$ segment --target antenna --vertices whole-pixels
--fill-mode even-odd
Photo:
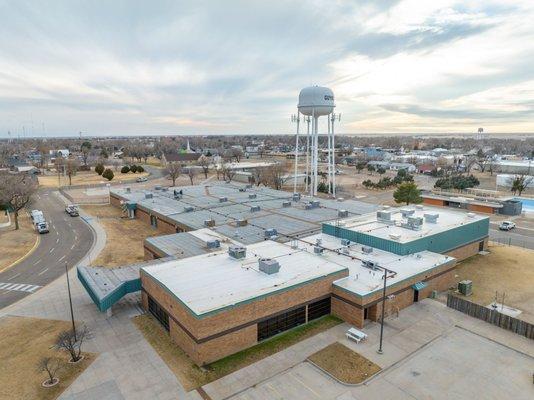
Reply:
[[[296,123],[296,133],[295,154],[294,178],[294,194],[297,193],[297,185],[298,165],[299,143],[299,133],[300,117],[300,113],[295,114],[297,115],[293,114],[291,116],[291,122]]]

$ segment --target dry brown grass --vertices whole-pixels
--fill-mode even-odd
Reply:
[[[336,342],[315,353],[309,357],[310,361],[321,368],[326,371],[339,380],[345,383],[352,384],[357,384],[362,382],[379,372],[382,369],[371,361],[338,342]]]
[[[534,323],[534,251],[527,249],[511,246],[491,245],[488,250],[492,253],[488,255],[476,255],[457,264],[457,281],[468,279],[473,282],[473,293],[469,300],[482,305],[488,305],[494,301],[496,290],[499,294],[498,302],[502,301],[502,293],[505,292],[505,304],[524,311],[517,317]]]
[[[39,399],[45,400],[56,399],[91,363],[96,356],[91,353],[84,353],[84,359],[75,365],[67,362],[69,358],[68,354],[53,348],[57,336],[61,331],[70,329],[70,323],[65,321],[47,320],[34,318],[7,316],[0,319],[0,399],[22,399],[26,400]],[[37,365],[40,359],[46,356],[60,358],[62,366],[57,375],[60,380],[59,384],[51,388],[42,388],[41,383],[47,379],[46,374],[38,371]]]
[[[106,245],[100,254],[91,264],[95,266],[114,267],[143,261],[144,257],[143,242],[145,238],[152,236],[160,235],[162,233],[147,224],[136,219],[128,219],[122,217],[122,212],[119,208],[109,205],[104,206],[83,206],[82,209],[89,214],[98,219],[105,231],[107,236]]]
[[[169,335],[159,323],[149,314],[133,317],[133,321],[145,338],[149,342],[182,384],[187,392],[192,390],[229,374],[282,350],[298,342],[330,328],[342,322],[338,318],[331,316],[321,318],[283,333],[249,348],[210,364],[201,369],[186,355],[180,347],[173,342]]]
[[[87,185],[105,183],[109,183],[109,181],[93,171],[81,171],[72,177],[72,185]],[[50,187],[69,186],[69,181],[68,177],[61,176],[58,184],[58,175],[49,175],[45,176],[38,176],[39,186]],[[119,171],[115,171],[112,169],[114,173],[114,179],[110,182],[130,182],[141,176],[148,176],[148,172],[132,174],[132,173],[123,174]]]
[[[6,268],[32,250],[38,238],[38,233],[35,232],[29,216],[25,212],[21,212],[19,216],[19,230],[15,230],[14,219],[12,215],[12,226],[0,230],[0,271]],[[6,220],[1,222],[8,222]]]

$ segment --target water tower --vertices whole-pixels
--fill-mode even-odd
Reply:
[[[318,186],[320,181],[318,172],[319,156],[319,118],[325,116],[327,121],[327,182],[328,192],[335,196],[335,179],[334,126],[334,121],[340,118],[334,114],[335,103],[334,102],[334,95],[331,89],[325,87],[315,86],[311,86],[301,90],[299,95],[298,110],[298,114],[291,119],[297,123],[297,128],[295,152],[295,165],[294,190],[296,193],[296,186],[298,170],[299,140],[299,127],[301,119],[300,115],[303,114],[303,120],[307,123],[306,146],[306,191],[311,195],[316,195]]]

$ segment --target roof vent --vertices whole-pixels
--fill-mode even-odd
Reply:
[[[394,240],[400,240],[401,236],[400,234],[389,234],[389,237]]]
[[[270,275],[279,272],[280,268],[280,265],[278,261],[273,259],[263,258],[259,260],[259,270],[263,272]]]
[[[257,198],[257,194],[255,193],[250,193],[248,196],[249,199],[255,199]]]
[[[424,208],[422,204],[417,204],[416,207],[418,210],[423,210],[423,208]]]
[[[320,207],[320,201],[318,200],[313,200],[309,203],[312,205],[312,208],[316,208]]]
[[[291,201],[283,201],[282,203],[282,207],[285,208],[291,207]]]
[[[150,192],[145,192],[145,199],[151,199],[153,198],[153,194]]]
[[[405,218],[410,216],[414,214],[415,212],[415,210],[413,209],[403,208],[400,210],[403,217]]]
[[[372,253],[373,252],[373,248],[369,246],[362,246],[362,248],[361,248],[363,253],[368,254]]]
[[[244,187],[240,188],[239,187],[239,192],[246,192],[246,188]]]
[[[184,208],[184,212],[191,212],[195,209],[194,208],[193,206],[187,206],[185,207]]]
[[[429,223],[437,223],[437,222],[439,215],[438,213],[425,213],[424,216],[426,222]]]
[[[157,185],[153,188],[156,190],[161,190],[162,188],[162,186],[161,185]]]
[[[179,191],[175,189],[173,192],[174,199],[181,199],[183,195],[183,191],[181,190],[179,190]]]
[[[366,268],[368,268],[372,270],[377,270],[379,267],[378,263],[375,262],[370,260],[363,260],[362,262],[362,266]]]
[[[341,239],[341,245],[344,246],[349,246],[350,244],[350,240],[346,239]]]
[[[380,221],[391,222],[392,220],[392,215],[390,211],[377,211],[377,219]]]
[[[231,245],[228,250],[228,254],[233,258],[236,259],[241,259],[246,257],[246,248],[242,246],[235,245]]]
[[[250,212],[258,212],[260,211],[260,207],[259,205],[255,205],[250,208]]]
[[[344,198],[340,197],[338,198],[337,199],[338,202],[343,202],[344,200]]]
[[[228,198],[226,197],[219,197],[219,201],[220,203],[227,202],[228,200]]]
[[[322,247],[318,246],[314,246],[314,253],[317,254],[322,254],[324,250]]]
[[[476,214],[474,213],[469,212],[468,214],[467,212],[467,217],[470,218],[475,218]]]
[[[211,219],[204,220],[204,226],[209,227],[214,227],[215,225],[215,221],[212,217]]]
[[[350,251],[348,247],[343,247],[341,250],[342,254],[347,255],[351,254],[350,253]]]
[[[249,184],[245,185],[245,188],[250,189],[252,188],[252,184]]]
[[[249,222],[245,219],[237,219],[236,222],[236,226],[243,227],[241,226],[246,226],[248,223]]]
[[[271,229],[266,229],[264,233],[265,237],[266,238],[270,238],[274,236],[277,236],[277,230],[274,228],[269,228]]]
[[[346,210],[338,210],[338,217],[343,218],[348,217],[348,211]]]
[[[207,246],[208,249],[219,248],[220,246],[220,241],[216,239],[212,239],[214,240],[209,240],[206,242]]]
[[[131,188],[130,187],[126,187],[126,189],[125,187],[126,193],[131,193]]]
[[[301,194],[299,193],[294,193],[292,197],[292,200],[296,202],[301,200]]]
[[[384,210],[389,210],[390,208],[390,206],[388,205],[383,205],[382,208]]]

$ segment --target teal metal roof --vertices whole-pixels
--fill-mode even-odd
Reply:
[[[412,285],[412,288],[415,290],[419,291],[427,287],[428,286],[425,282],[419,281]]]

